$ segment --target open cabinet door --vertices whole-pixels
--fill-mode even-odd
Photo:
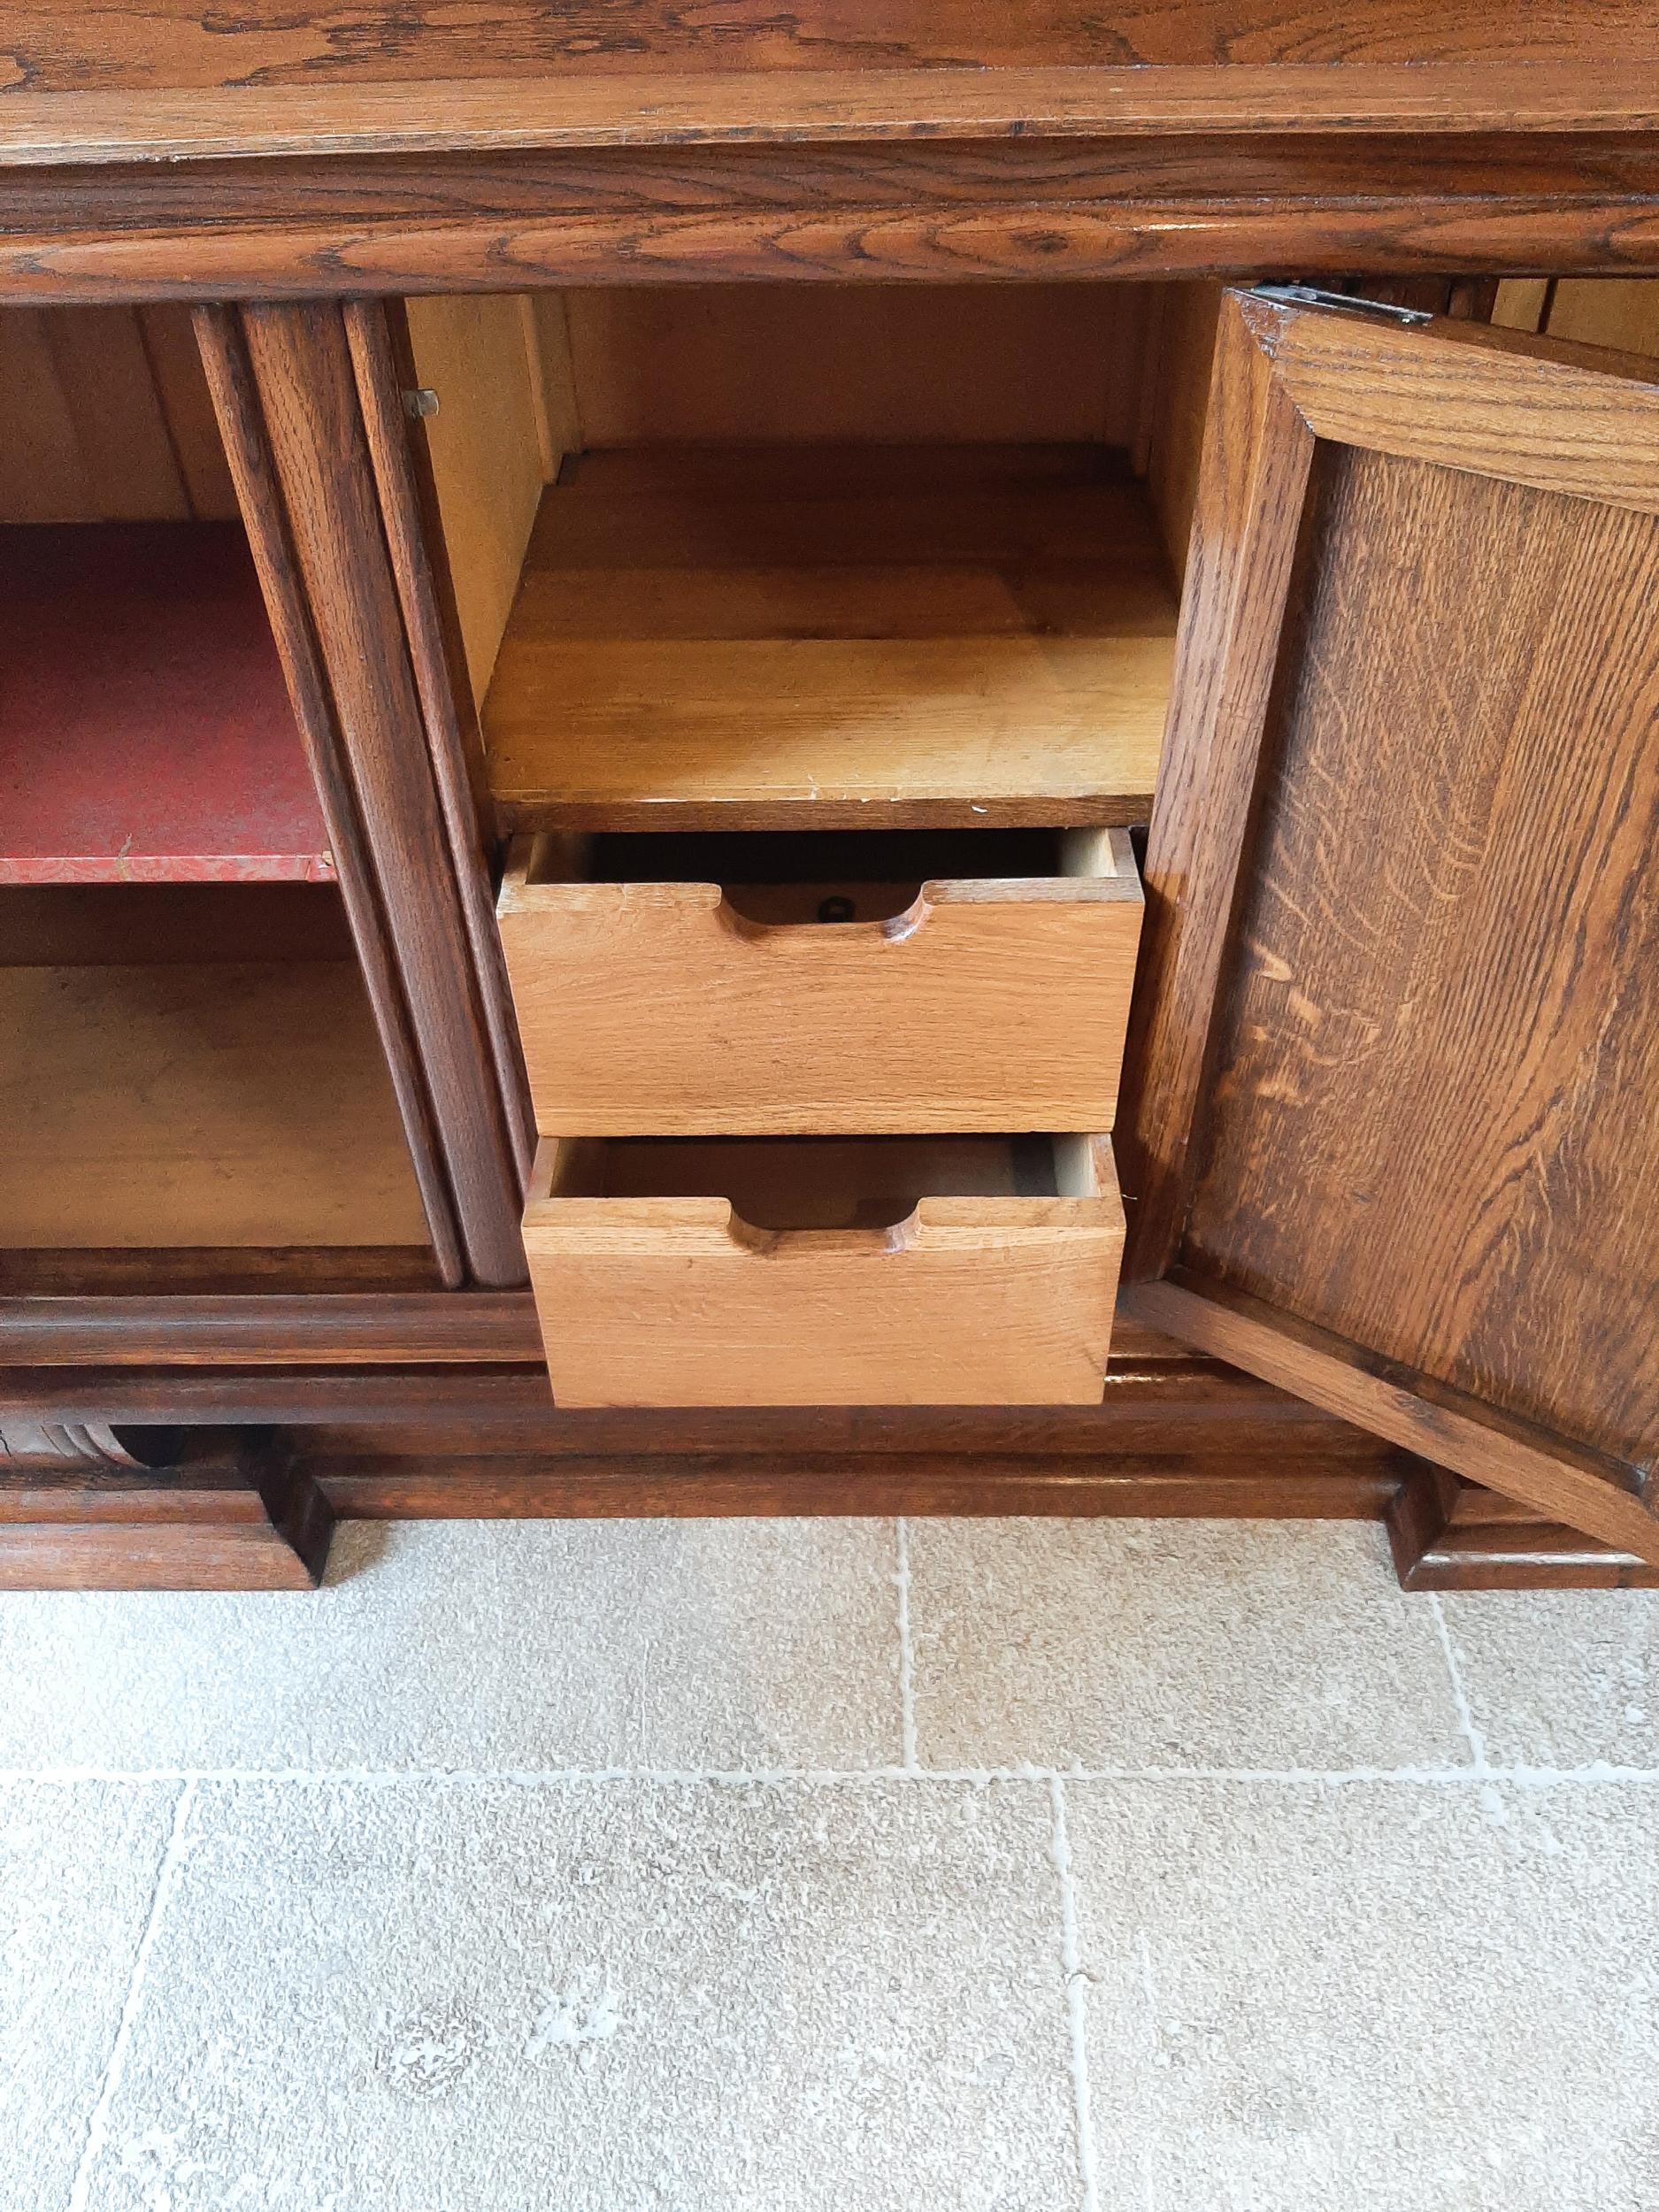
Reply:
[[[1225,296],[1164,768],[1149,839],[1146,932],[1118,1140],[1130,1217],[1130,1302],[1140,1317],[1591,1537],[1659,1561],[1659,365],[1476,326],[1308,300],[1287,289]]]

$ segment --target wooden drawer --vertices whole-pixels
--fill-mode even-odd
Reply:
[[[1069,1135],[1011,1139],[543,1141],[525,1217],[525,1240],[556,1401],[568,1406],[1089,1403],[1102,1399],[1125,1225],[1108,1139]]]
[[[1141,890],[1125,830],[525,839],[516,844],[500,903],[500,924],[540,1129],[548,1134],[701,1134],[1100,1130],[1112,1125],[1141,914]]]

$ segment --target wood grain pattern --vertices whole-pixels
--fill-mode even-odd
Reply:
[[[808,806],[815,826],[872,826],[873,805],[939,821],[1125,822],[1145,818],[1163,729],[1174,610],[1143,498],[1133,484],[1089,481],[1087,448],[1073,481],[1032,487],[963,484],[948,448],[933,465],[956,475],[946,490],[836,492],[842,457],[827,448],[816,487],[797,454],[770,494],[752,462],[731,496],[694,495],[674,485],[588,496],[555,488],[545,501],[483,715],[492,782],[503,822],[521,827],[718,826],[724,812],[742,826],[789,826]]]
[[[0,445],[0,522],[17,523],[216,519],[233,518],[237,510],[185,311],[176,307],[28,308],[0,315],[0,389],[5,395],[7,434]]]
[[[987,1454],[893,1457],[872,1465],[850,1464],[844,1455],[799,1463],[761,1455],[707,1463],[673,1453],[653,1458],[549,1461],[528,1451],[518,1460],[446,1459],[428,1452],[392,1465],[319,1464],[319,1480],[342,1518],[675,1517],[928,1515],[1164,1518],[1263,1517],[1360,1519],[1379,1518],[1396,1485],[1389,1472],[1330,1467],[1286,1466],[1246,1455],[1187,1461],[1167,1454],[1064,1466],[1040,1459],[1002,1460]],[[1578,1586],[1569,1574],[1532,1586]]]
[[[1184,582],[1205,443],[1205,432],[1220,305],[1220,288],[1206,283],[1161,287],[1162,314],[1154,352],[1145,373],[1143,397],[1144,472],[1171,569],[1179,585]]]
[[[1277,132],[1258,107],[1215,134],[910,138],[655,147],[646,144],[531,151],[181,161],[12,172],[0,218],[0,294],[14,299],[322,296],[548,286],[786,279],[793,284],[879,278],[908,283],[1236,273],[1240,270],[1638,270],[1659,266],[1652,219],[1656,162],[1650,132],[1493,133],[1465,103],[1452,136]]]
[[[240,316],[229,307],[197,309],[194,320],[203,363],[291,699],[329,836],[342,902],[402,1122],[441,1280],[452,1288],[465,1280],[466,1261],[431,1102],[419,1066],[416,1039],[372,864],[371,839],[359,806],[303,576],[295,558],[289,516],[271,449],[265,414]]]
[[[1601,1544],[1571,1528],[1543,1520],[1521,1503],[1427,1468],[1402,1483],[1386,1519],[1401,1586],[1411,1592],[1483,1589],[1532,1590],[1569,1587],[1609,1590],[1659,1587],[1659,1568],[1615,1547]]]
[[[1330,456],[1318,504],[1317,565],[1272,749],[1253,887],[1240,919],[1205,1173],[1187,1225],[1187,1247],[1235,1282],[1394,1358],[1618,1457],[1646,1464],[1659,1452],[1658,1279],[1659,910],[1650,862],[1659,834],[1659,659],[1642,611],[1659,590],[1659,526],[1647,516],[1368,455]]]
[[[1487,1484],[1535,1509],[1541,1518],[1563,1521],[1614,1547],[1659,1563],[1659,1520],[1646,1496],[1645,1479],[1622,1461],[1563,1439],[1555,1428],[1518,1418],[1486,1398],[1478,1397],[1286,1311],[1279,1301],[1258,1298],[1202,1272],[1182,1268],[1168,1278],[1133,1286],[1130,1302],[1137,1315],[1213,1356],[1233,1361],[1414,1453],[1466,1475],[1479,1472]]]
[[[1132,1227],[1125,1269],[1131,1280],[1162,1274],[1175,1249],[1194,1169],[1189,1149],[1211,1048],[1212,1011],[1248,838],[1261,728],[1272,681],[1313,442],[1254,338],[1240,296],[1229,293],[1222,302],[1164,751],[1148,840],[1142,956],[1129,1030],[1120,1159]]]
[[[0,1362],[20,1365],[209,1366],[369,1363],[541,1363],[541,1341],[529,1294],[476,1292],[459,1294],[418,1288],[345,1288],[332,1250],[305,1254],[310,1286],[277,1290],[250,1282],[211,1293],[190,1286],[170,1290],[152,1266],[124,1293],[89,1294],[81,1280],[47,1291],[31,1283],[27,1294],[0,1295]],[[291,1279],[301,1275],[297,1255],[287,1255]],[[231,1255],[221,1251],[212,1256],[221,1269]],[[8,1269],[7,1292],[19,1291]]]
[[[467,667],[475,700],[480,706],[518,582],[525,550],[543,491],[560,457],[543,454],[541,440],[540,360],[527,349],[526,320],[518,299],[501,295],[481,298],[446,297],[411,301],[407,312],[414,365],[421,386],[435,392],[440,406],[425,430],[454,583]]]
[[[1659,512],[1659,373],[1651,361],[1465,321],[1442,322],[1431,346],[1417,330],[1356,312],[1303,316],[1276,303],[1247,296],[1242,311],[1287,393],[1316,435],[1379,454],[1482,473],[1582,499]]]
[[[0,1418],[196,1425],[238,1423],[349,1432],[368,1426],[442,1440],[442,1449],[568,1451],[579,1455],[817,1456],[924,1454],[946,1457],[982,1450],[1006,1459],[1061,1455],[1076,1462],[1123,1443],[1139,1455],[1225,1455],[1233,1446],[1256,1460],[1278,1451],[1311,1470],[1321,1461],[1394,1466],[1391,1448],[1286,1394],[1189,1354],[1175,1360],[1126,1359],[1108,1370],[1104,1400],[1087,1406],[647,1409],[555,1409],[540,1363],[412,1363],[0,1367]]]
[[[1091,872],[1045,879],[932,881],[891,921],[753,923],[726,902],[718,883],[591,883],[528,880],[528,848],[510,865],[498,914],[541,1131],[553,1134],[1089,1130],[1111,1126],[1139,931],[1141,893],[1126,833],[1112,833],[1077,862]]]
[[[426,1225],[369,1010],[352,964],[0,969],[0,1243],[13,1247],[425,1243]]]
[[[180,1430],[165,1473],[83,1470],[78,1478],[9,1471],[0,1456],[0,1589],[305,1590],[320,1579],[335,1518],[323,1493],[278,1439],[224,1430]],[[139,1429],[130,1432],[142,1452],[161,1432]]]
[[[481,733],[457,696],[457,672],[449,661],[457,623],[440,603],[439,587],[451,573],[427,549],[433,502],[423,498],[401,404],[403,372],[387,312],[376,302],[357,302],[345,310],[346,332],[426,742],[426,753],[447,843],[461,924],[488,1043],[495,1088],[504,1121],[513,1180],[522,1189],[534,1150],[527,1086],[493,910],[490,879],[494,838],[487,828]],[[482,1128],[480,1142],[494,1147]]]
[[[1070,285],[891,287],[850,283],[833,286],[617,286],[577,289],[565,296],[572,373],[585,444],[593,448],[705,443],[1096,442],[1127,449],[1133,434],[1150,288],[1132,283],[1097,288]]]
[[[708,1187],[735,1187],[744,1215],[725,1196],[564,1195],[562,1156],[546,1144],[526,1210],[524,1232],[556,1402],[571,1406],[1097,1402],[1105,1375],[1123,1225],[1108,1143],[1078,1139],[1062,1197],[948,1195],[961,1187],[947,1156],[919,1187],[929,1194],[879,1203],[879,1227],[760,1227],[749,1182],[772,1171],[765,1145],[730,1148]],[[787,1221],[859,1218],[807,1183],[791,1202],[804,1153],[776,1161]],[[653,1187],[679,1188],[672,1159]]]
[[[1350,447],[1322,446],[1283,640],[1284,545],[1299,503],[1274,499],[1279,551],[1210,576],[1244,641],[1223,645],[1221,682],[1249,673],[1254,728],[1179,704],[1148,857],[1149,960],[1136,1025],[1151,1049],[1125,1148],[1125,1187],[1139,1202],[1133,1271],[1142,1279],[1134,1298],[1143,1317],[1370,1424],[1408,1448],[1640,1556],[1659,1553],[1659,1525],[1644,1492],[1659,1432],[1650,1287],[1659,1274],[1653,1148],[1655,907],[1645,866],[1659,826],[1659,667],[1637,610],[1653,594],[1659,533],[1651,513],[1475,472],[1494,464],[1486,364],[1506,358],[1533,377],[1541,418],[1579,388],[1588,358],[1518,336],[1473,344],[1458,324],[1368,342],[1376,390],[1349,393],[1347,419],[1396,418],[1408,388],[1450,418],[1464,364],[1476,457],[1455,471]],[[1320,311],[1317,341],[1254,301],[1225,323],[1215,389],[1221,436],[1227,382],[1277,374],[1288,349],[1333,363],[1361,319]],[[1647,390],[1614,364],[1577,454],[1575,488],[1640,491]],[[1512,475],[1537,474],[1538,423],[1515,420]],[[1196,576],[1206,509],[1229,495],[1217,454],[1194,529]],[[1625,392],[1632,465],[1621,472],[1611,419]],[[1429,410],[1423,444],[1450,449],[1454,425]],[[1216,663],[1198,653],[1196,676],[1216,687]],[[1252,364],[1263,310],[1275,319]]]
[[[1471,0],[1461,26],[1440,0],[1403,0],[1413,23],[1394,53],[1364,51],[1353,10],[1333,11],[1328,32],[1348,50],[1320,53],[1307,43],[1317,20],[1297,5],[1292,43],[1267,34],[1254,52],[1233,50],[1218,61],[1213,31],[1187,0],[1169,0],[1167,49],[1045,58],[1039,23],[995,16],[1014,43],[1000,57],[932,55],[926,67],[903,66],[891,37],[844,69],[832,66],[823,41],[795,50],[807,65],[780,69],[777,39],[747,67],[652,67],[637,47],[606,62],[605,42],[589,42],[578,69],[489,69],[488,44],[449,8],[449,45],[410,40],[405,10],[396,51],[374,61],[373,31],[333,73],[303,62],[276,84],[247,81],[243,46],[228,79],[226,42],[183,26],[187,47],[165,63],[137,10],[92,19],[101,46],[92,84],[78,86],[71,16],[51,11],[42,47],[5,90],[5,161],[15,165],[320,151],[347,153],[741,140],[1190,132],[1221,129],[1310,131],[1643,130],[1659,119],[1658,53],[1641,0],[1604,0],[1618,24],[1622,65],[1609,61],[1588,9],[1556,15],[1543,40],[1504,50],[1500,27]],[[109,88],[116,60],[106,42],[127,22],[144,41],[136,81]],[[941,20],[935,0],[915,0],[932,31]]]
[[[1114,1374],[1103,1405],[1085,1409],[819,1409],[718,1413],[504,1412],[400,1424],[367,1415],[289,1432],[279,1464],[295,1486],[282,1519],[301,1540],[316,1541],[322,1509],[353,1517],[910,1513],[1386,1517],[1408,1587],[1629,1587],[1653,1581],[1655,1571],[1415,1462],[1246,1376],[1193,1363]],[[134,1586],[163,1563],[188,1586],[231,1586],[256,1563],[244,1549],[257,1526],[244,1485],[212,1467],[224,1450],[206,1426],[186,1434],[188,1463],[163,1478],[34,1474],[0,1483],[0,1579],[22,1587],[46,1567],[56,1586]],[[149,1450],[154,1430],[126,1430]]]
[[[524,1279],[514,1213],[520,1185],[455,872],[457,865],[434,770],[345,322],[335,308],[249,308],[242,319],[292,548],[331,695],[339,741],[349,761],[353,800],[373,847],[375,890],[395,962],[462,1240],[473,1277],[483,1286],[508,1286]]]
[[[1647,279],[1567,279],[1551,283],[1544,320],[1531,325],[1560,340],[1647,357],[1659,356],[1659,286]]]
[[[441,1292],[428,1255],[406,1247],[96,1248],[0,1252],[0,1366],[183,1370],[432,1363],[456,1368],[543,1367],[542,1342],[530,1292]],[[1160,1362],[1193,1365],[1192,1355],[1127,1314],[1120,1304],[1113,1332],[1114,1367]]]
[[[551,1406],[543,1377],[523,1370],[224,1371],[191,1379],[91,1370],[0,1373],[0,1403],[10,1407],[20,1391],[47,1417],[71,1418],[77,1405],[135,1408],[152,1420],[157,1397],[170,1397],[191,1423],[298,1417],[285,1439],[297,1467],[342,1514],[448,1516],[891,1511],[1381,1515],[1400,1486],[1395,1457],[1372,1439],[1253,1379],[1203,1362],[1114,1362],[1103,1404],[1055,1408],[834,1408],[572,1412]],[[86,1484],[56,1481],[47,1507],[60,1519],[85,1508]]]

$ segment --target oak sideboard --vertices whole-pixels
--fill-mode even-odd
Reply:
[[[0,1586],[306,1587],[340,1516],[939,1512],[1375,1517],[1408,1588],[1653,1585],[1659,1563],[1659,26],[1645,0],[1501,12],[1460,0],[1149,0],[1111,9],[939,0],[689,12],[644,0],[209,11],[188,0],[4,10],[0,35]]]

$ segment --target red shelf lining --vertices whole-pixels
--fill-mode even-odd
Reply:
[[[0,883],[334,879],[326,830],[242,529],[234,522],[0,526]]]

